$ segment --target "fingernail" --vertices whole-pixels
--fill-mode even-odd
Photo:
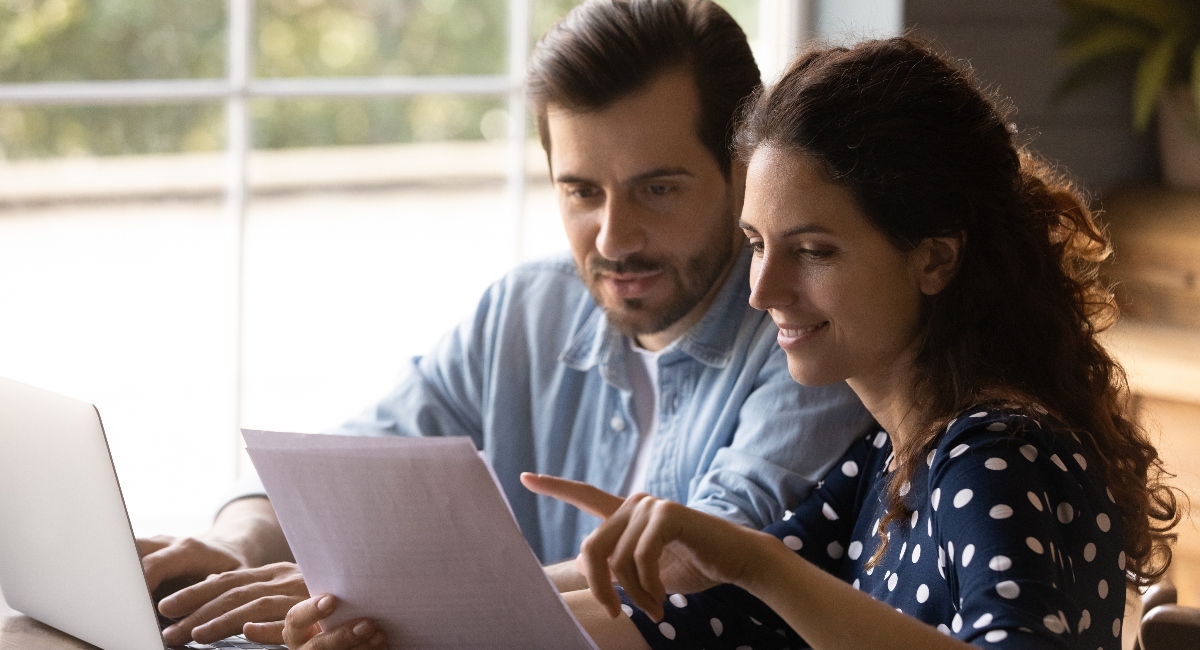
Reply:
[[[382,645],[385,639],[383,633],[377,633],[370,641],[370,645],[374,646],[378,646]]]
[[[369,622],[363,621],[354,626],[352,630],[356,636],[365,636],[373,630]]]
[[[317,604],[319,610],[326,612],[333,610],[333,600],[332,596],[325,596],[319,600]]]

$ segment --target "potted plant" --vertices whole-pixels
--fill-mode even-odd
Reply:
[[[1200,103],[1200,3],[1195,0],[1059,0],[1069,18],[1060,38],[1062,52],[1071,70],[1059,85],[1058,96],[1065,95],[1094,80],[1134,66],[1132,97],[1133,126],[1143,132],[1157,112],[1160,153],[1165,180],[1171,186],[1200,188],[1200,123],[1196,108]]]

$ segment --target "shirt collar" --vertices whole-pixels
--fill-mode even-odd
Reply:
[[[699,321],[682,336],[672,355],[683,353],[713,368],[724,368],[731,362],[738,330],[745,314],[750,293],[748,279],[752,250],[748,247],[744,247],[730,272],[724,280],[709,308]],[[629,389],[625,368],[627,347],[626,337],[610,324],[603,309],[597,306],[586,320],[570,335],[569,342],[560,355],[560,361],[573,369],[585,371],[599,364],[603,378],[619,388]]]

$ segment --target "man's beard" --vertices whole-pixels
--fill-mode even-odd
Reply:
[[[711,240],[705,248],[683,261],[682,269],[665,258],[652,259],[635,254],[620,261],[611,261],[594,252],[586,260],[586,271],[581,270],[581,275],[594,299],[605,311],[610,323],[625,335],[632,336],[656,333],[665,330],[685,316],[708,295],[735,253],[732,234],[723,232]],[[619,298],[621,309],[614,309],[606,303],[598,287],[603,272],[620,274],[663,271],[666,279],[673,289],[665,303],[653,308],[646,305],[644,300],[639,298]]]

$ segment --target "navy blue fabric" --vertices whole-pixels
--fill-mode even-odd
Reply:
[[[874,432],[857,442],[803,503],[767,529],[804,558],[876,598],[969,644],[999,648],[1119,648],[1125,597],[1123,537],[1117,507],[1094,468],[1090,469],[1077,438],[1017,411],[978,408],[959,416],[916,472],[904,498],[914,514],[889,528],[889,545],[879,565],[865,567],[879,543],[878,526],[883,512],[892,448],[886,432]],[[761,602],[740,589],[727,585],[698,594],[671,596],[662,624],[656,624],[624,597],[625,609],[653,648],[752,648],[756,650],[807,647],[803,640]]]

